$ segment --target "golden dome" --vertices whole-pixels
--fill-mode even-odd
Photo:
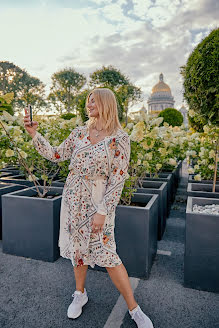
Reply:
[[[159,77],[159,81],[160,80],[152,89],[152,94],[159,92],[167,92],[171,94],[171,90],[169,86],[165,83],[163,81],[163,74],[161,73]]]

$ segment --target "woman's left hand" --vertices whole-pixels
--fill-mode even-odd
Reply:
[[[103,215],[99,214],[100,213],[95,213],[93,216],[91,225],[92,231],[93,233],[97,233],[102,232],[104,223],[105,221],[105,217],[107,216]]]

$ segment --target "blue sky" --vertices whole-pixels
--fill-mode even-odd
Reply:
[[[182,79],[180,75],[180,66],[185,64],[188,57],[192,50],[213,28],[218,27],[218,0],[119,0],[115,1],[107,0],[91,0],[87,1],[69,0],[25,0],[21,1],[17,0],[6,1],[0,0],[0,18],[1,38],[1,55],[0,60],[7,60],[25,69],[32,75],[37,77],[46,84],[46,89],[48,93],[51,82],[51,75],[59,69],[70,67],[83,74],[88,78],[89,74],[105,65],[113,65],[130,78],[131,82],[143,90],[143,101],[131,109],[139,109],[143,103],[147,108],[147,99],[154,84],[158,82],[159,74],[163,72],[165,82],[169,84],[175,99],[175,107],[180,108],[183,99]]]

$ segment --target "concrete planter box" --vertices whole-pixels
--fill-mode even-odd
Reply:
[[[213,180],[204,180],[198,181],[194,180],[194,178],[195,174],[190,174],[188,177],[188,183],[198,183],[209,184],[213,185]],[[219,180],[218,181],[217,179],[216,184],[219,184]]]
[[[166,225],[167,209],[167,182],[152,181],[148,181],[144,180],[142,184],[144,188],[137,188],[137,193],[153,194],[157,194],[159,195],[158,204],[158,227],[157,236],[158,240],[161,240],[165,230]]]
[[[62,194],[62,188],[52,187],[49,193],[51,195],[58,193],[59,195],[52,199],[46,199],[31,197],[32,196],[37,195],[35,188],[27,188],[23,190],[10,193],[2,196],[2,209],[3,231],[3,252],[8,254],[20,256],[51,262],[55,261],[60,256],[59,251],[58,244],[60,221],[60,210]]]
[[[157,176],[159,177],[151,177],[147,174],[145,178],[142,179],[145,180],[154,181],[167,182],[167,193],[168,213],[169,213],[171,206],[172,199],[173,187],[173,174],[163,173],[161,173]]]
[[[185,243],[184,266],[184,285],[191,288],[213,292],[219,292],[219,217],[218,215],[199,213],[194,213],[192,210],[194,205],[219,204],[219,199],[210,198],[188,197],[186,213],[186,228]]]
[[[18,186],[14,184],[10,184],[0,183],[0,239],[2,239],[2,195],[15,191],[20,190],[26,188],[23,186]]]
[[[172,170],[166,170],[162,173],[172,173],[173,175],[173,188],[172,201],[174,201],[177,188],[178,188],[179,181],[182,175],[182,161],[179,161],[179,162],[176,168],[171,171]]]
[[[216,187],[215,192],[212,192],[212,185],[199,183],[188,183],[187,191],[187,195],[189,196],[196,197],[213,198],[219,198],[219,185],[216,185]]]
[[[52,182],[52,186],[57,187],[62,187],[63,188],[65,184],[65,181],[62,179],[57,180]]]
[[[129,276],[148,279],[149,277],[152,265],[157,252],[157,233],[158,211],[158,195],[133,193],[132,203],[143,204],[143,207],[139,206],[134,206],[118,205],[116,209],[115,228],[115,237],[117,248],[117,252],[127,270]],[[88,269],[102,271],[106,272],[106,268],[96,266]]]

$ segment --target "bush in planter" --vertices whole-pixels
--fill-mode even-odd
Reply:
[[[3,168],[8,164],[13,164],[21,160],[23,167],[20,172],[25,174],[27,179],[31,181],[39,179],[43,179],[45,185],[48,180],[49,185],[52,181],[49,176],[55,176],[61,167],[63,172],[67,171],[68,165],[67,163],[52,163],[41,156],[32,145],[32,139],[23,127],[23,117],[14,117],[5,112],[2,113],[0,124],[0,143],[2,147],[1,154],[1,164]],[[48,120],[44,119],[39,123],[39,131],[45,135],[53,145],[59,145],[70,133],[75,126],[82,121],[78,118],[67,121],[60,119],[52,119]]]
[[[219,168],[215,172],[215,168],[217,165],[217,151],[219,139],[218,140],[219,132],[219,128],[214,126],[208,125],[204,125],[204,133],[195,133],[188,136],[189,142],[189,149],[187,152],[187,162],[192,166],[188,170],[189,174],[195,174],[194,179],[198,181],[205,180],[213,180],[215,176],[215,182],[218,174]]]
[[[184,129],[177,127],[172,128],[168,124],[164,123],[164,126],[160,127],[159,126],[162,122],[163,118],[151,118],[150,116],[140,117],[139,123],[129,123],[125,129],[130,134],[131,142],[131,165],[134,167],[136,175],[140,176],[145,173],[156,174],[162,170],[165,165],[173,168],[177,166],[177,161],[185,158],[185,154],[188,144],[186,136],[186,132]]]

